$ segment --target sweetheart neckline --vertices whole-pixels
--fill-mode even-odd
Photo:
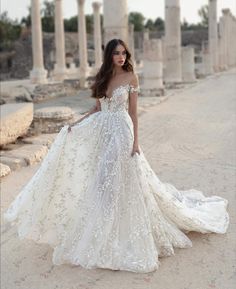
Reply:
[[[113,90],[111,94],[111,97],[105,97],[105,96],[102,98],[106,99],[104,98],[111,99],[112,99],[114,93],[117,89],[121,87],[125,87],[131,85],[128,83],[124,85],[120,85],[118,86],[114,89]]]

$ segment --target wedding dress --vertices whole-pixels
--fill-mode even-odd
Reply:
[[[163,256],[168,256],[174,253],[174,247],[183,248],[192,246],[190,239],[184,234],[188,231],[225,233],[227,229],[229,221],[227,210],[227,200],[218,196],[205,197],[202,192],[193,189],[179,192],[172,184],[161,182],[150,166],[141,150],[140,155],[131,156],[133,144],[133,124],[128,112],[128,96],[139,88],[128,85],[121,85],[114,90],[111,98],[101,98],[101,111],[94,113],[79,123],[72,127],[72,131],[68,133],[68,125],[64,126],[57,135],[47,155],[35,174],[18,195],[4,214],[5,220],[17,226],[19,239],[28,238],[40,243],[48,243],[53,249],[53,263],[57,265],[65,263],[80,265],[86,268],[107,268],[115,270],[125,270],[144,273],[156,270],[159,264],[158,257]]]

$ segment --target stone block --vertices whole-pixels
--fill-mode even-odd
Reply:
[[[20,159],[12,157],[4,156],[0,156],[0,162],[5,165],[9,166],[12,171],[19,169],[19,168],[27,166],[27,164],[25,160],[24,159]]]
[[[22,139],[22,142],[26,144],[43,145],[48,147],[49,149],[54,140],[57,135],[57,133],[54,134],[43,134],[36,136],[29,137]]]
[[[31,123],[33,119],[33,104],[31,103],[10,103],[8,104],[4,104],[0,106],[0,144],[1,146],[13,142],[20,136],[22,136],[26,134]]]
[[[54,133],[59,132],[62,127],[67,124],[71,124],[74,123],[75,119],[75,112],[69,107],[61,106],[58,106],[54,107],[47,107],[39,109],[36,110],[34,114],[34,118],[32,126],[32,133],[36,134],[43,133]]]
[[[0,163],[0,176],[1,178],[7,175],[11,172],[11,169],[9,168],[10,167],[4,164]]]
[[[3,157],[14,158],[19,159],[25,161],[26,165],[32,165],[41,161],[47,153],[48,152],[48,148],[46,146],[42,145],[34,145],[26,144],[17,149],[8,151],[4,153]]]

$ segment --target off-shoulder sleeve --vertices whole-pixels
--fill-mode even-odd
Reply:
[[[140,87],[138,86],[139,85],[135,86],[131,84],[129,86],[129,92],[131,93],[138,92],[139,94],[140,90]]]
[[[138,77],[135,73],[134,76],[132,80],[129,85],[129,93],[131,93],[140,92],[140,88],[139,84]]]

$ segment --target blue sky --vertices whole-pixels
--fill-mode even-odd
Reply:
[[[164,0],[128,0],[128,8],[129,12],[134,11],[140,12],[147,18],[155,19],[158,17],[164,18]],[[20,19],[24,16],[26,16],[28,12],[27,8],[30,4],[30,0],[1,0],[1,12],[7,11],[9,16],[14,19]],[[199,19],[197,11],[203,5],[207,4],[209,0],[180,0],[181,6],[181,19],[185,18],[188,22],[193,23],[198,23]],[[64,18],[68,18],[77,14],[77,0],[63,0],[64,14]],[[233,14],[236,15],[236,0],[218,0],[218,17],[220,16],[222,8],[230,8]],[[85,14],[92,14],[92,7],[91,5],[94,0],[86,0],[85,5]],[[102,3],[102,0],[95,0]],[[43,3],[43,0],[40,1]]]

